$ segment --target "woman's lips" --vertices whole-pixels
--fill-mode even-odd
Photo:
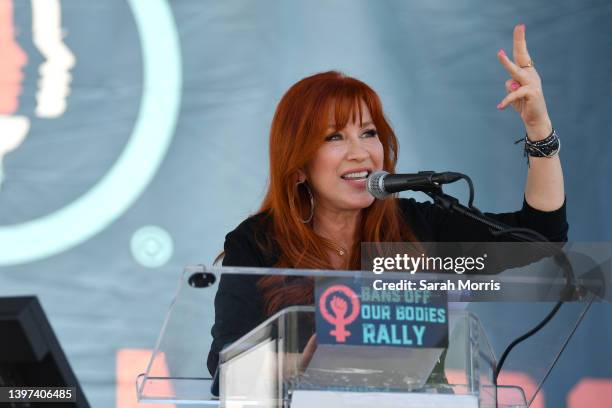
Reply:
[[[342,178],[342,180],[352,187],[359,189],[365,189],[367,178],[353,179],[346,179]]]

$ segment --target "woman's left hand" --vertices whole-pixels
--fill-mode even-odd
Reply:
[[[533,64],[528,52],[525,36],[525,25],[521,24],[514,27],[513,40],[513,62],[502,49],[497,53],[498,58],[511,77],[504,85],[508,94],[497,107],[503,109],[510,105],[519,113],[524,123],[529,139],[533,141],[544,139],[552,132],[552,125],[547,110],[541,80]]]
[[[299,368],[302,373],[305,371],[313,357],[315,352],[317,348],[316,334],[313,334],[309,339],[302,353]]]

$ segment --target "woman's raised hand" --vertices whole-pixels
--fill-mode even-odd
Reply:
[[[519,113],[523,121],[530,140],[534,141],[546,138],[552,131],[552,126],[547,110],[540,77],[537,72],[529,55],[525,37],[525,24],[520,24],[514,27],[513,40],[513,61],[507,56],[503,49],[499,50],[497,54],[498,58],[511,77],[504,83],[508,95],[496,106],[501,110],[510,105]]]

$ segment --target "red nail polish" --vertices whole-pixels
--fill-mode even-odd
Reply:
[[[502,56],[506,56],[506,54],[504,50],[502,49],[501,48],[498,52],[498,54]]]
[[[525,25],[526,24],[523,23],[519,24],[519,26],[524,32],[526,27]]]
[[[503,108],[501,103],[497,105],[497,109],[501,110]]]
[[[516,82],[512,82],[511,87],[512,90],[517,90],[520,86],[521,85]]]

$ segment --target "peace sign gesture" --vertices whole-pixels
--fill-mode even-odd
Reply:
[[[513,40],[513,61],[511,61],[502,48],[497,54],[499,60],[511,77],[505,83],[505,88],[508,93],[504,99],[497,106],[500,110],[511,104],[520,115],[525,125],[529,138],[534,141],[546,138],[552,130],[552,126],[548,114],[542,88],[542,83],[527,49],[524,24],[520,24],[514,27]]]

